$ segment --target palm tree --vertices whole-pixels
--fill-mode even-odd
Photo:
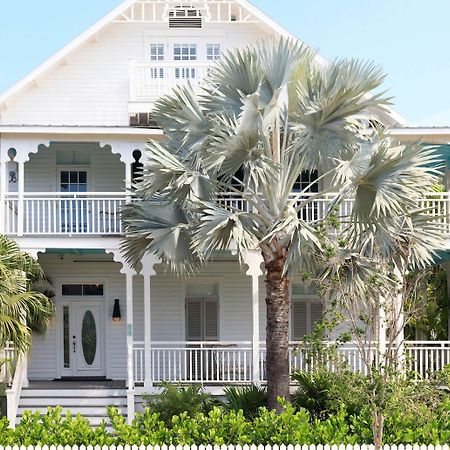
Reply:
[[[260,250],[266,272],[268,407],[282,411],[277,397],[289,399],[288,331],[290,298],[289,279],[308,266],[309,256],[321,247],[317,232],[322,220],[307,223],[302,212],[323,194],[338,191],[329,208],[357,193],[356,209],[366,212],[365,201],[378,203],[378,193],[382,192],[384,203],[376,211],[378,218],[396,213],[412,194],[410,189],[396,189],[383,162],[389,152],[385,145],[369,144],[377,124],[388,121],[388,101],[383,94],[375,92],[385,77],[373,64],[349,60],[337,61],[325,66],[318,66],[311,51],[291,40],[264,41],[227,53],[210,70],[199,97],[190,85],[179,87],[156,103],[152,113],[167,137],[163,142],[151,141],[148,145],[142,178],[136,186],[137,201],[125,206],[122,215],[127,234],[121,246],[129,262],[135,265],[147,251],[156,253],[165,265],[180,274],[192,273],[210,258],[214,251],[235,248],[241,260],[247,250]],[[304,171],[322,170],[320,179],[333,178],[335,185],[317,194],[305,195],[312,185],[293,195],[294,185]],[[223,201],[224,192],[240,196],[248,206],[243,208]],[[402,184],[400,165],[408,165],[411,154],[406,153],[394,163]]]
[[[27,323],[45,323],[50,320],[54,313],[54,305],[44,294],[30,290],[32,284],[44,279],[44,274],[38,262],[28,254],[21,251],[15,241],[0,235],[0,348],[3,348],[8,341],[12,342],[16,351],[20,353],[28,350],[31,344],[31,330]]]

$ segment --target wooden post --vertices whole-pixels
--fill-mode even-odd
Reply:
[[[22,158],[17,160],[18,164],[18,237],[23,236],[24,222],[24,200],[25,180],[24,173],[25,175],[24,166],[25,162]]]
[[[8,152],[7,146],[4,142],[0,141],[0,234],[4,234],[6,227],[6,216],[5,212],[6,204],[6,195],[8,183],[7,164],[7,157],[8,159],[7,150]]]
[[[130,268],[126,273],[126,332],[127,354],[127,397],[128,423],[131,423],[134,418],[134,381],[133,358],[133,335],[134,337],[133,323],[133,273]]]
[[[158,262],[158,258],[152,254],[146,254],[142,260],[142,268],[141,273],[144,278],[144,354],[145,372],[144,387],[149,388],[153,387],[152,372],[151,343],[151,277],[155,275],[154,265]]]
[[[259,311],[259,278],[262,274],[261,265],[263,261],[262,256],[259,251],[248,251],[244,256],[244,262],[248,267],[247,275],[252,277],[252,383],[258,386],[261,384],[260,361],[260,352]]]

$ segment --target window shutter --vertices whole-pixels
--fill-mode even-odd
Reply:
[[[308,325],[307,310],[307,306],[305,302],[295,301],[292,303],[293,309],[293,325],[292,329],[293,333],[293,340],[301,340],[304,336],[308,334],[308,330],[307,323]]]
[[[210,299],[206,299],[204,304],[205,306],[205,340],[210,341],[218,341],[218,304],[217,300]]]
[[[312,330],[313,332],[315,323],[316,323],[322,320],[323,316],[323,308],[322,303],[318,302],[314,302],[310,304],[311,318],[311,328],[312,326],[311,332]]]
[[[202,301],[199,299],[188,299],[186,303],[186,332],[188,341],[202,341],[203,338],[202,333]]]

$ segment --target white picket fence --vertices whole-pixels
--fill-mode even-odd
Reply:
[[[360,445],[286,445],[278,445],[273,445],[199,445],[165,445],[143,446],[130,445],[94,446],[75,446],[46,446],[8,446],[4,447],[0,446],[0,450],[375,450],[375,446],[366,444]],[[405,445],[402,444],[398,445],[384,445],[382,450],[450,450],[449,445],[431,445],[407,444]]]

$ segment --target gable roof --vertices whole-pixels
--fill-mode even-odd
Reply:
[[[20,92],[31,84],[35,82],[46,72],[51,69],[98,34],[129,8],[139,1],[137,0],[125,0],[123,3],[106,15],[96,23],[65,46],[27,75],[3,93],[0,97],[0,108],[7,103],[9,99]],[[256,7],[246,0],[235,0],[236,4],[246,9],[253,15],[281,36],[298,39],[298,38],[284,28]],[[320,56],[318,59],[325,62]]]
[[[40,77],[53,68],[70,55],[71,53],[76,51],[88,42],[109,25],[122,14],[140,0],[125,0],[125,1],[61,49],[31,72],[0,95],[0,112],[7,103],[9,99],[18,94],[32,84],[37,83]],[[236,4],[246,9],[255,17],[282,37],[295,39],[303,43],[299,38],[287,30],[266,14],[252,4],[247,0],[234,0]],[[392,120],[391,126],[402,125],[406,122],[401,116],[394,111],[390,109],[389,116]],[[314,59],[320,65],[328,64],[325,59],[316,53]]]

